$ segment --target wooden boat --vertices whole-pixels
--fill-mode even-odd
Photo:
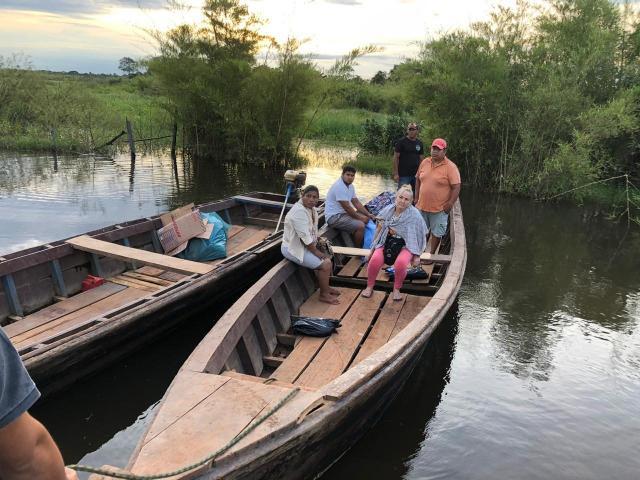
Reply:
[[[390,296],[391,285],[384,277],[380,279],[371,298],[364,298],[360,294],[365,285],[366,269],[363,273],[359,257],[348,260],[332,281],[342,292],[339,306],[319,302],[312,272],[285,260],[275,266],[238,300],[216,324],[181,368],[164,397],[126,470],[143,476],[175,471],[239,441],[215,460],[172,478],[233,479],[291,479],[314,478],[336,461],[380,416],[399,391],[419,359],[432,333],[441,321],[457,295],[466,265],[466,245],[460,206],[457,202],[451,215],[450,230],[438,255],[431,257],[436,263],[426,268],[430,274],[429,280],[405,284],[407,293],[402,301],[393,301]],[[342,327],[328,338],[296,337],[290,333],[290,314],[297,314],[341,319]],[[342,238],[328,230],[327,235],[339,244]]]
[[[27,368],[41,390],[48,393],[97,369],[171,329],[188,314],[197,313],[245,286],[247,282],[281,258],[279,250],[282,232],[273,233],[284,201],[284,195],[255,192],[200,205],[201,212],[217,212],[233,226],[228,231],[227,258],[204,263],[189,261],[163,255],[157,232],[162,225],[158,216],[131,221],[90,232],[77,238],[64,240],[10,254],[0,259],[0,276],[3,288],[0,292],[0,323],[20,354]],[[81,283],[90,273],[107,279],[103,285],[81,293]]]

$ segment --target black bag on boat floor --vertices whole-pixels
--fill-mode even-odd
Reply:
[[[427,279],[428,275],[426,271],[420,266],[412,267],[407,270],[407,275],[405,280],[410,280]],[[390,280],[394,279],[395,274],[395,270],[393,266],[385,268],[385,270],[388,275]]]
[[[292,315],[291,318],[292,323],[291,324],[293,332],[298,334],[319,337],[323,337],[331,335],[340,325],[340,320],[336,320],[332,319],[315,317],[297,316]]]

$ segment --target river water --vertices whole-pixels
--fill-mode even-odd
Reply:
[[[431,341],[416,371],[380,423],[322,476],[328,479],[374,478],[405,479],[459,478],[470,479],[637,479],[640,473],[640,229],[610,221],[606,212],[564,204],[544,204],[525,199],[462,190],[462,202],[468,246],[468,265],[459,299]],[[168,156],[142,156],[132,165],[127,157],[52,157],[2,154],[0,158],[0,255],[125,220],[151,215],[192,201],[202,202],[250,190],[283,191],[281,172],[254,166],[211,165],[180,160],[173,164]],[[182,330],[36,406],[32,412],[54,433],[67,462],[124,465],[152,410],[184,359],[228,305],[221,305]],[[318,185],[323,193],[338,175],[340,162],[354,154],[349,149],[308,149],[308,182]],[[393,185],[381,176],[357,174],[357,193],[366,197]]]

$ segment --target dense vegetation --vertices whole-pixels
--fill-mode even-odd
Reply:
[[[88,151],[122,130],[125,116],[131,118],[140,137],[168,135],[174,121],[180,126],[181,142],[195,154],[244,160],[279,161],[296,153],[299,137],[358,142],[363,153],[358,160],[364,168],[387,172],[393,141],[402,135],[402,126],[409,118],[422,124],[421,138],[446,137],[450,143],[449,155],[459,164],[465,181],[479,187],[543,197],[615,177],[613,184],[631,187],[630,202],[640,202],[633,184],[640,185],[640,23],[628,7],[609,0],[549,0],[537,11],[522,2],[515,9],[497,8],[489,20],[424,43],[418,56],[395,66],[389,73],[379,72],[368,82],[354,75],[353,66],[358,56],[376,50],[370,47],[351,52],[324,73],[298,52],[299,44],[293,39],[282,46],[258,33],[259,21],[237,0],[206,0],[204,8],[206,23],[198,26],[186,25],[156,35],[160,54],[139,64],[126,57],[120,62],[126,77],[89,77],[32,72],[17,60],[0,60],[0,124],[3,132],[1,148],[51,145],[51,131],[56,131],[57,144]],[[267,48],[270,60],[257,56]],[[578,198],[585,190],[575,190]]]

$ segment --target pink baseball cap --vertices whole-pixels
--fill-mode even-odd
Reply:
[[[432,147],[436,147],[441,150],[446,149],[447,147],[447,143],[444,139],[440,138],[436,138],[432,143],[431,145]]]

